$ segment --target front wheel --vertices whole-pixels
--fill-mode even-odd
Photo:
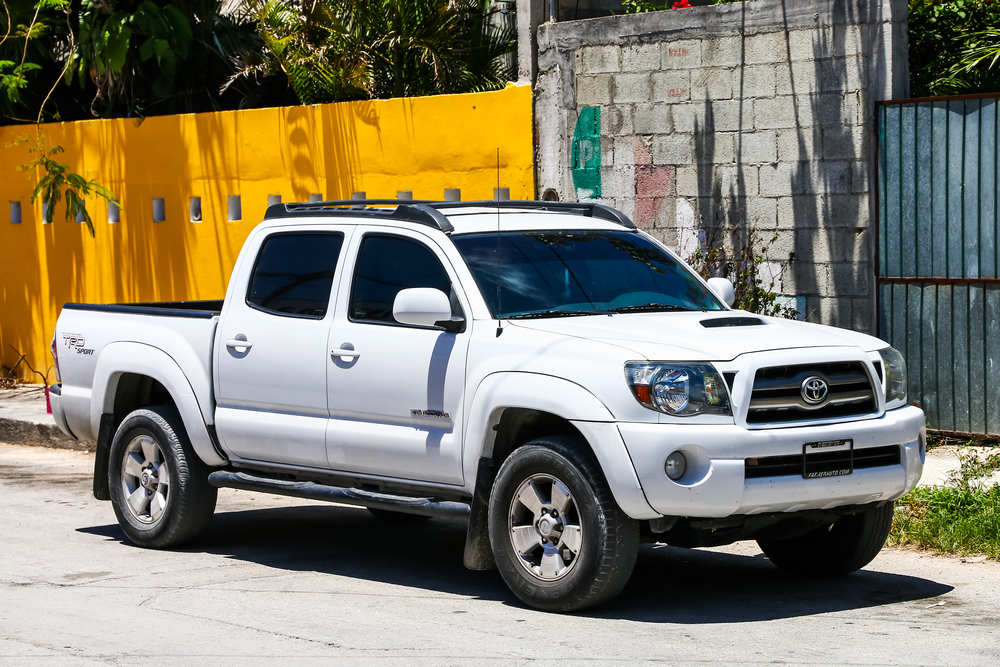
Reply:
[[[141,547],[156,548],[172,547],[194,539],[207,528],[216,505],[217,489],[208,483],[209,470],[193,451],[177,410],[169,405],[136,410],[127,416],[117,430],[111,445],[109,468],[109,487],[112,503],[119,523],[129,540]]]
[[[517,449],[504,461],[495,480],[490,501],[489,533],[493,554],[504,580],[515,594],[528,605],[546,611],[576,611],[608,602],[618,594],[628,581],[637,559],[639,540],[638,522],[624,514],[613,499],[598,465],[591,458],[584,442],[573,437],[552,437],[535,440]]]
[[[863,568],[878,555],[891,529],[894,502],[887,502],[859,513],[844,516],[832,524],[826,525],[798,537],[786,539],[758,540],[758,545],[766,556],[779,568],[797,574],[819,577],[842,576]]]

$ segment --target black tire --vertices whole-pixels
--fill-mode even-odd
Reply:
[[[857,514],[846,515],[831,525],[827,525],[795,538],[756,541],[764,554],[779,568],[792,573],[816,577],[831,577],[842,576],[858,570],[870,563],[879,553],[890,531],[893,514],[894,502],[887,502]]]
[[[515,450],[503,463],[494,482],[490,499],[489,531],[492,550],[498,567],[507,585],[527,605],[545,611],[565,612],[576,611],[606,603],[616,597],[627,583],[636,562],[639,544],[639,524],[618,507],[598,465],[581,439],[567,436],[536,439]],[[519,490],[533,485],[534,490],[524,494],[541,500],[539,512],[515,499]],[[530,549],[529,541],[537,539],[539,544],[530,552],[514,546],[519,538],[523,548]]]
[[[375,517],[381,521],[394,524],[408,524],[421,523],[430,519],[430,516],[388,510],[377,508],[367,507],[368,511]]]
[[[136,410],[129,414],[118,428],[111,445],[109,468],[109,486],[112,503],[119,523],[129,540],[139,546],[149,548],[164,548],[177,546],[195,539],[209,526],[216,505],[217,489],[208,483],[209,468],[194,453],[177,410],[170,406],[158,406]],[[161,479],[164,464],[167,468],[167,477]],[[136,501],[129,502],[129,494],[135,494]],[[128,454],[131,463],[125,463]]]

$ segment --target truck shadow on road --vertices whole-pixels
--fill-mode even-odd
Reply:
[[[461,565],[466,529],[463,521],[437,519],[416,523],[389,523],[375,518],[365,510],[324,504],[217,512],[207,537],[181,551],[212,554],[289,572],[315,572],[504,603],[521,609],[525,606],[507,589],[498,572],[471,572]],[[747,555],[644,545],[630,583],[613,603],[583,614],[596,618],[623,619],[641,622],[689,624],[748,622],[805,616],[874,607],[941,596],[954,588],[928,579],[879,571],[878,559],[868,569],[843,578],[825,580],[785,575],[761,555]],[[116,524],[81,528],[80,532],[103,536],[131,546]]]

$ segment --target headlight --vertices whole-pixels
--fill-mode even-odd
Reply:
[[[731,415],[729,398],[722,376],[709,364],[686,364],[643,362],[632,362],[625,365],[626,377],[630,387],[637,400],[646,407],[676,416],[689,416],[701,414]]]
[[[882,360],[885,377],[886,401],[887,408],[891,403],[906,403],[907,397],[907,374],[905,362],[901,353],[892,347],[888,347],[879,351]]]

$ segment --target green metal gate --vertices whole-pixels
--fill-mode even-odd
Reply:
[[[909,399],[924,408],[930,428],[956,432],[1000,434],[1000,207],[1000,164],[997,151],[1000,129],[1000,95],[988,95],[882,102],[877,107],[878,140],[876,166],[878,199],[876,267],[879,335],[903,353],[909,369]]]

